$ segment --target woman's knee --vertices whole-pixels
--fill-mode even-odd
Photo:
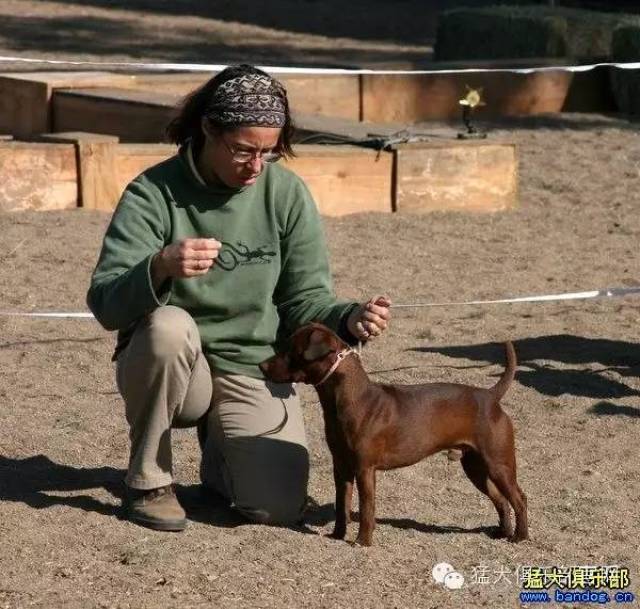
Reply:
[[[169,305],[157,308],[150,314],[139,331],[144,333],[150,353],[155,359],[171,359],[184,352],[185,348],[196,350],[200,348],[200,341],[198,329],[193,318],[183,309]]]
[[[309,456],[306,447],[295,443],[261,437],[247,437],[241,438],[225,439],[225,459],[231,494],[236,509],[248,519],[254,522],[277,525],[294,524],[300,520],[306,502],[309,471]]]

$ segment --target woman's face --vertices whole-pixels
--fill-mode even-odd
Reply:
[[[264,168],[263,156],[268,158],[277,145],[281,129],[268,127],[238,127],[234,129],[222,132],[213,132],[204,124],[205,142],[198,163],[198,167],[206,181],[211,181],[216,178],[228,186],[234,188],[248,186],[254,183]]]

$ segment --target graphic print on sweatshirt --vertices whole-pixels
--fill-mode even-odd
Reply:
[[[226,241],[222,241],[222,246],[215,264],[224,271],[233,271],[239,266],[243,266],[259,264],[270,264],[276,253],[271,246],[264,245],[254,248],[252,248],[239,241],[234,244]]]

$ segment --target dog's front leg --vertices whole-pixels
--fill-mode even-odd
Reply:
[[[344,539],[350,518],[354,475],[353,471],[345,465],[334,460],[335,505],[336,517],[334,530],[330,537],[337,539]]]
[[[375,527],[375,471],[374,466],[357,470],[356,476],[359,498],[359,502],[360,522],[358,535],[356,540],[356,544],[364,546],[370,546],[372,542],[373,531]]]

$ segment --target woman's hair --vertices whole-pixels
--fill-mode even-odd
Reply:
[[[263,71],[247,64],[227,67],[185,98],[179,108],[178,114],[167,126],[166,133],[169,140],[179,145],[184,145],[190,138],[195,152],[200,150],[204,142],[204,135],[202,129],[202,118],[206,119],[214,131],[220,133],[232,130],[242,125],[263,124],[220,119],[221,114],[231,115],[235,108],[231,105],[225,106],[225,97],[218,94],[226,88],[220,89],[221,85],[233,79],[245,79],[250,82],[252,76],[263,81],[266,77],[270,85],[268,92],[284,115],[281,131],[275,151],[286,157],[294,156],[292,148],[293,123],[290,112],[286,91],[282,84]]]

